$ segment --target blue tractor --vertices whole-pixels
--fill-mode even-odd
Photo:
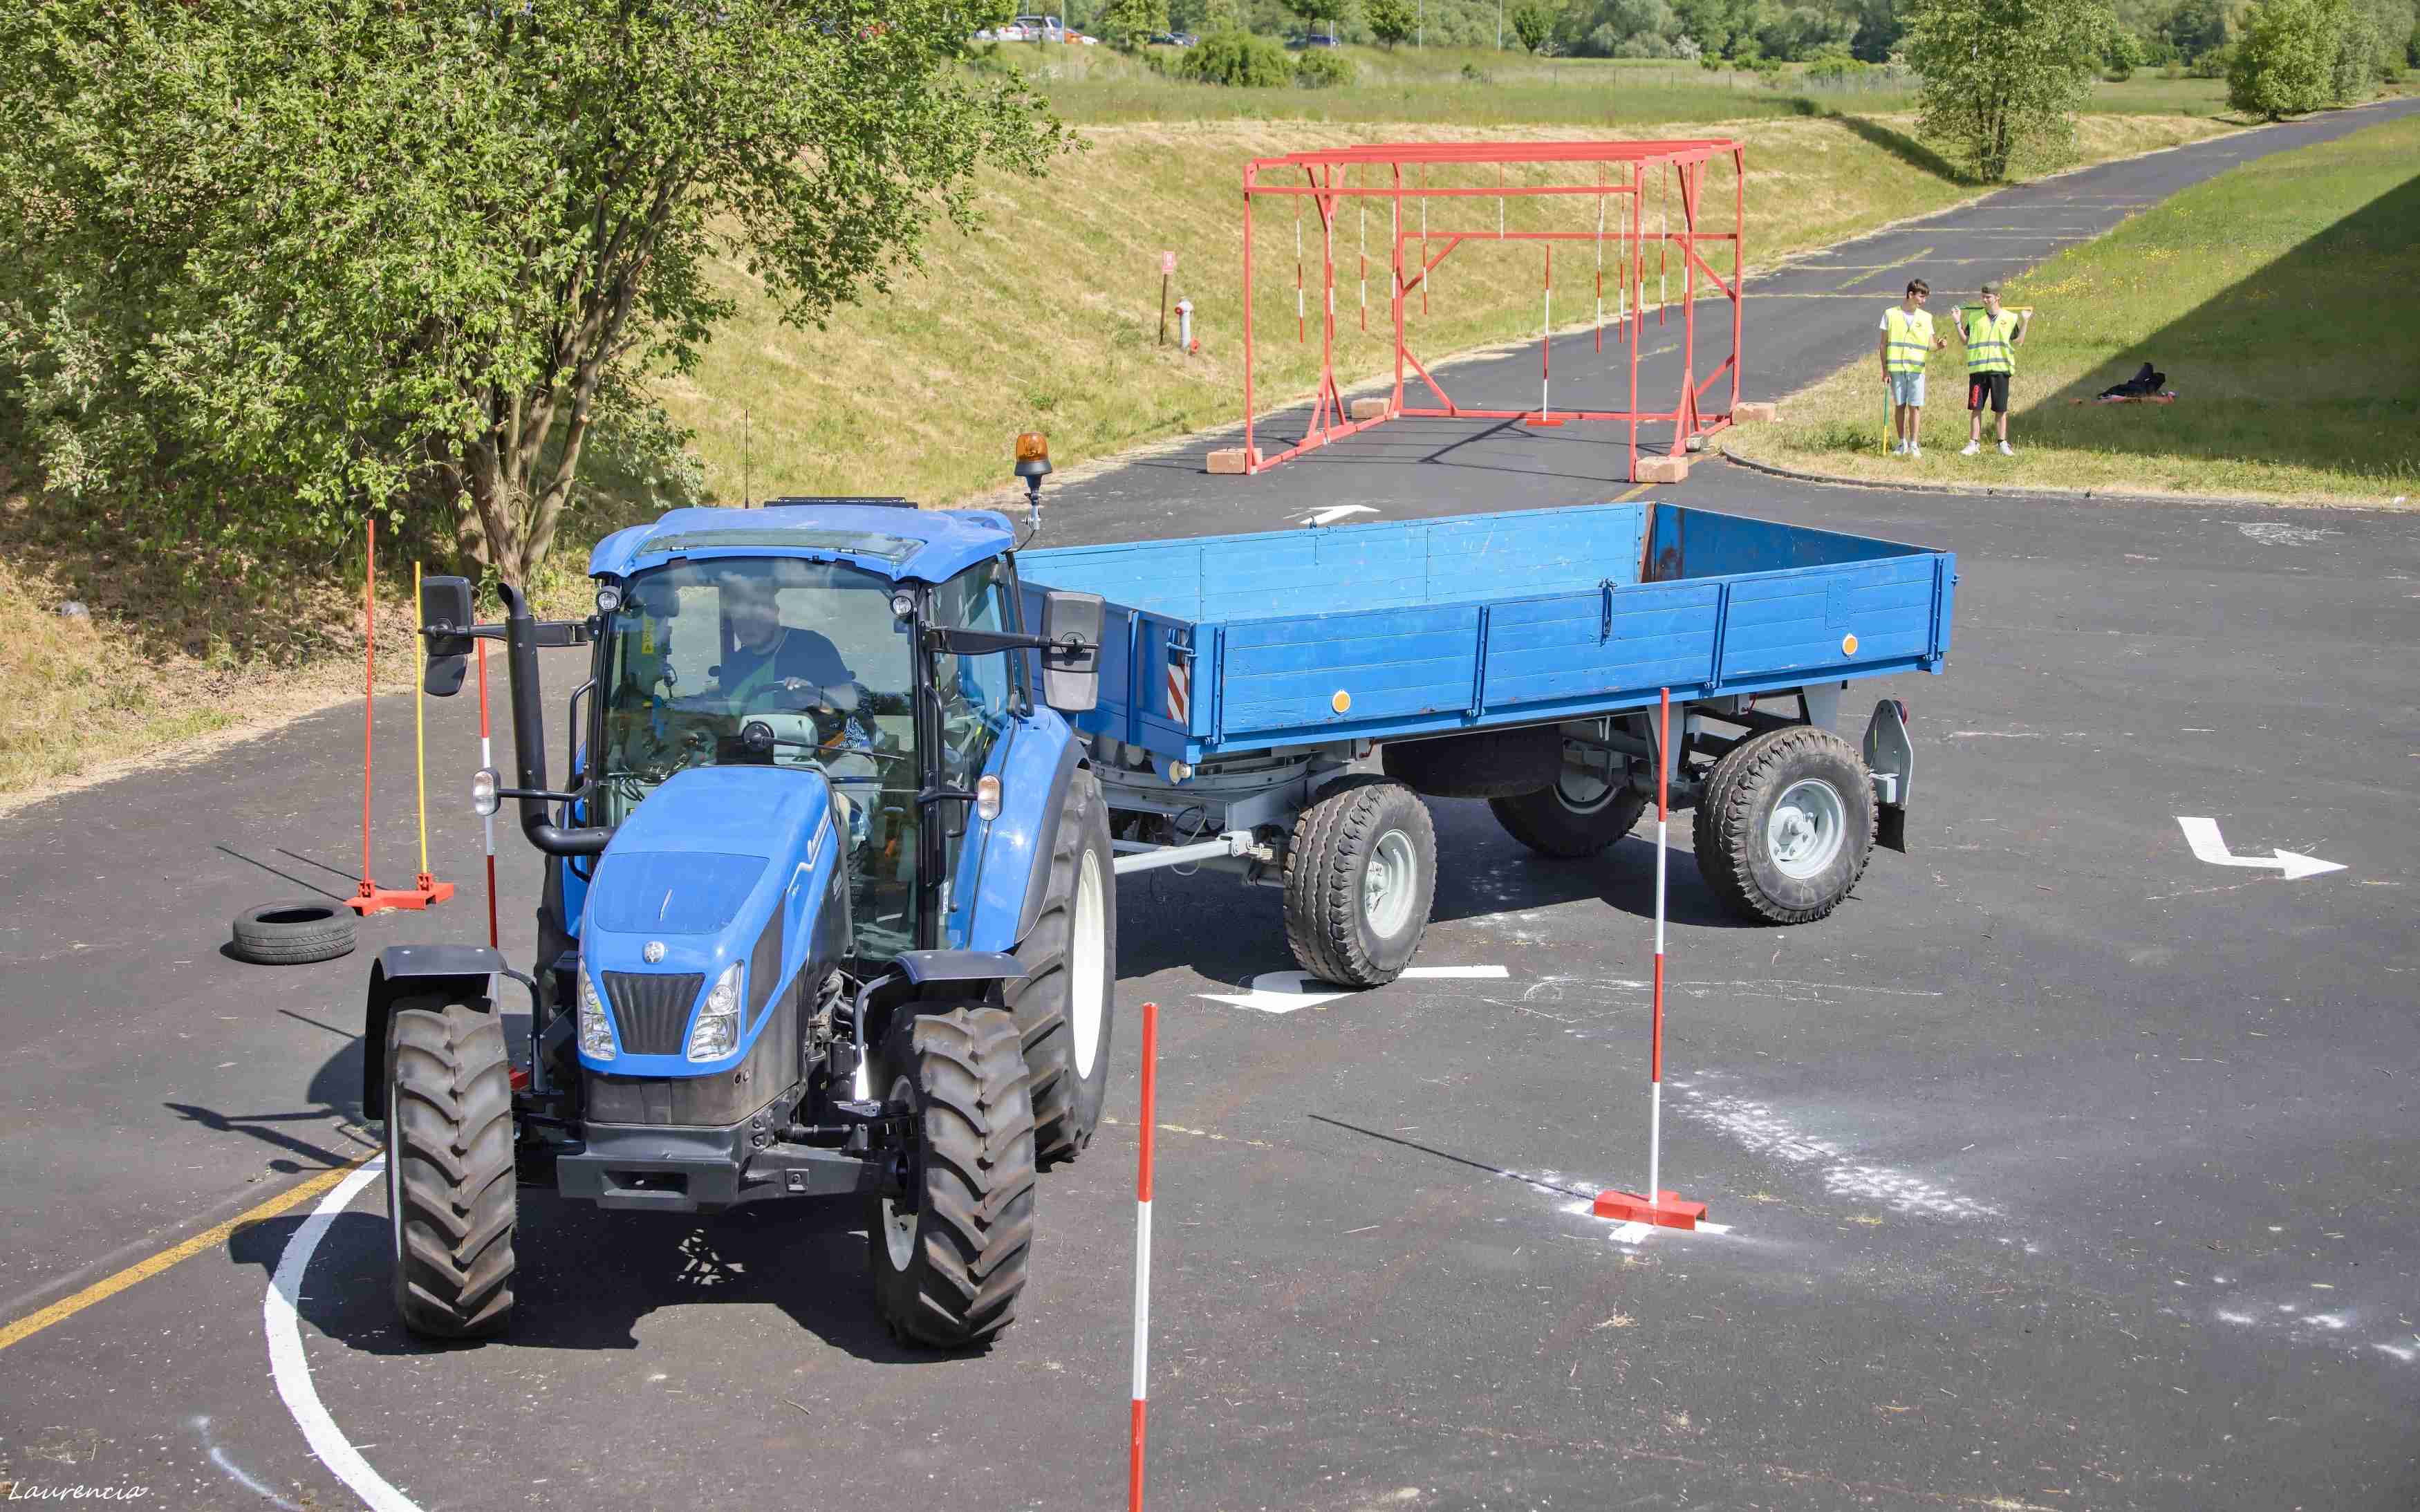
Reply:
[[[541,622],[508,585],[503,624],[475,625],[466,579],[429,579],[421,602],[429,693],[457,691],[476,639],[505,642],[517,760],[515,784],[478,773],[473,807],[517,803],[523,833],[547,857],[536,963],[524,974],[482,946],[403,946],[382,950],[367,987],[365,1108],[383,1120],[395,1304],[411,1330],[442,1338],[486,1336],[504,1327],[513,1304],[517,1186],[535,1182],[605,1208],[704,1214],[776,1197],[847,1198],[865,1205],[876,1310],[900,1337],[944,1349],[982,1345],[1013,1321],[1028,1271],[1037,1167],[1079,1154],[1102,1115],[1114,1016],[1115,891],[1109,812],[1088,756],[1063,716],[1094,707],[1103,602],[1085,593],[1019,593],[1011,520],[993,511],[923,511],[898,500],[817,499],[679,511],[606,538],[593,551],[594,615]],[[590,671],[568,705],[569,779],[551,781],[540,649],[587,646]],[[509,1049],[496,1009],[506,978],[532,1002],[527,1045]],[[1049,468],[1038,437],[1018,452],[1030,490]]]

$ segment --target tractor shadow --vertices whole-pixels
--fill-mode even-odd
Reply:
[[[396,1319],[389,1293],[388,1234],[381,1196],[367,1192],[326,1230],[311,1260],[311,1279],[297,1305],[306,1328],[359,1355],[420,1357],[473,1351],[642,1350],[639,1325],[659,1311],[702,1305],[769,1306],[851,1358],[876,1364],[919,1364],[970,1357],[899,1344],[874,1315],[862,1210],[851,1203],[807,1201],[756,1205],[712,1217],[605,1211],[525,1184],[520,1190],[513,1321],[505,1335],[479,1341],[439,1341],[413,1335]],[[287,1215],[242,1229],[229,1242],[232,1259],[259,1269],[265,1285],[303,1219]]]

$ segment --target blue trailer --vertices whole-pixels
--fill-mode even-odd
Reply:
[[[1901,849],[1912,760],[1902,704],[1881,700],[1857,748],[1833,733],[1842,689],[1853,680],[1945,666],[1956,566],[1949,552],[1666,504],[1608,504],[1019,553],[1019,578],[1035,613],[1046,592],[1094,594],[1105,600],[1098,704],[1072,718],[1108,797],[1120,873],[1172,864],[1212,865],[1284,890],[1290,944],[1306,972],[1353,986],[1388,981],[1411,961],[1434,898],[1435,834],[1419,795],[1487,798],[1503,827],[1539,853],[1567,859],[1601,852],[1637,822],[1662,764],[1674,805],[1697,808],[1696,852],[1707,883],[1741,913],[1778,924],[1823,918],[1851,891],[1875,842]],[[1659,743],[1657,707],[1669,690],[1672,739]]]

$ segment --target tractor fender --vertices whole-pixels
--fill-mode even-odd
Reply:
[[[501,953],[490,947],[453,944],[390,946],[380,950],[371,971],[365,998],[363,1111],[365,1119],[382,1119],[385,1116],[386,1070],[384,1061],[391,1007],[400,997],[442,992],[463,1005],[492,1012],[494,977],[507,968]]]
[[[1001,764],[1002,810],[987,827],[978,889],[970,913],[965,949],[1008,952],[1030,932],[1042,910],[1048,883],[1050,849],[1075,771],[1085,764],[1082,748],[1062,716],[1042,707],[1019,726]]]

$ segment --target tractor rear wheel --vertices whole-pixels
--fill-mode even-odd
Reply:
[[[1590,752],[1599,765],[1589,771],[1561,763],[1556,782],[1539,791],[1491,800],[1490,808],[1500,825],[1515,839],[1541,855],[1562,859],[1577,859],[1596,855],[1630,832],[1645,810],[1646,796],[1629,788],[1624,760],[1616,754]]]
[[[1700,873],[1713,890],[1739,912],[1756,920],[1779,924],[1806,923],[1828,915],[1847,897],[1867,866],[1876,831],[1871,779],[1857,749],[1830,730],[1799,726],[1756,733],[1727,753],[1711,771],[1695,815],[1693,840]]]
[[[517,1190],[509,1061],[501,1025],[490,1011],[423,995],[396,1002],[389,1020],[386,1155],[393,1299],[401,1320],[413,1333],[444,1339],[490,1335],[505,1327],[512,1304]]]
[[[1071,1161],[1090,1143],[1104,1107],[1113,1020],[1117,946],[1117,893],[1106,803],[1093,772],[1074,771],[1052,838],[1045,896],[1038,919],[1014,950],[1027,975],[1004,987],[1003,1002],[1018,1024],[1028,1071],[1038,1156],[1050,1164]]]
[[[1356,776],[1330,784],[1296,819],[1284,867],[1285,916],[1289,944],[1303,970],[1323,980],[1352,987],[1372,987],[1394,980],[1410,963],[1428,923],[1435,888],[1436,843],[1433,819],[1421,799],[1403,782],[1373,776]]]
[[[1016,1021],[1004,1011],[970,1006],[905,1018],[892,1030],[884,1060],[891,1081],[885,1112],[909,1118],[911,1133],[903,1151],[903,1191],[876,1199],[868,1223],[876,1311],[894,1335],[907,1341],[946,1349],[983,1347],[1012,1322],[1027,1274],[1032,1234],[1035,1177],[1034,1126]]]

